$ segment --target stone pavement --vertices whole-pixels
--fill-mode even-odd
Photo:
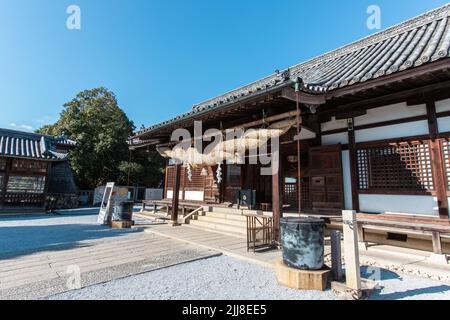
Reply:
[[[60,247],[56,241],[50,245],[46,243],[37,248],[29,248],[30,244],[26,244],[27,251],[15,251],[11,248],[5,248],[0,253],[0,299],[37,299],[67,291],[77,285],[76,276],[79,271],[80,277],[79,284],[83,287],[183,263],[214,256],[220,255],[219,252],[201,248],[157,235],[144,233],[140,227],[128,233],[119,233],[115,230],[103,227],[98,229],[102,236],[98,235],[88,240],[75,241],[71,238],[70,242],[64,241],[64,234],[59,234]],[[32,230],[41,219],[34,216],[31,220],[21,219],[25,231],[28,226]],[[68,228],[75,226],[85,225],[94,226],[95,216],[91,216],[87,225],[81,217],[79,225],[75,224],[71,221]],[[0,234],[4,233],[13,226],[4,227],[8,222],[0,221]],[[55,217],[58,221],[58,225],[63,231],[65,226],[60,219]],[[28,237],[21,229],[21,237]],[[46,237],[44,232],[41,237]]]

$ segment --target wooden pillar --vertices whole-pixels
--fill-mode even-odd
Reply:
[[[179,199],[180,186],[181,178],[181,164],[176,164],[175,167],[175,177],[173,193],[172,201],[172,205],[171,220],[173,225],[178,225],[178,219]]]
[[[445,170],[442,151],[442,141],[437,138],[439,134],[438,124],[436,114],[435,101],[429,101],[426,103],[427,109],[428,121],[430,136],[430,144],[431,158],[434,177],[434,182],[438,204],[439,211],[439,215],[441,219],[449,219],[448,202],[447,194]]]
[[[355,138],[354,123],[354,119],[350,119],[348,125],[348,134],[349,152],[350,170],[351,182],[352,204],[352,210],[358,211],[360,210],[359,205],[358,183],[357,176],[357,158]]]
[[[281,165],[281,159],[277,162],[279,163],[278,170],[276,174],[272,175],[272,204],[274,224],[275,240],[279,243],[281,239],[280,228],[280,221],[282,217],[282,194],[281,190],[282,185],[281,176],[282,178]]]

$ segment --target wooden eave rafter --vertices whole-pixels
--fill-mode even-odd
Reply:
[[[448,75],[450,81],[450,58],[425,65],[367,81],[321,94],[313,94],[299,91],[300,103],[307,105],[316,105],[321,106],[318,112],[322,120],[335,113],[338,117],[355,116],[351,111],[362,113],[366,109],[407,100],[411,102],[414,97],[421,100],[424,95],[439,91],[444,98],[449,91],[450,85],[449,81],[440,82],[416,88],[402,90],[398,92],[389,89],[401,84],[407,86],[414,86],[409,81],[420,79],[427,82],[427,76],[438,72]],[[262,103],[274,102],[279,98],[289,101],[296,101],[295,93],[291,81],[273,89],[269,92],[265,92],[253,97],[248,97],[244,100],[230,103],[218,109],[205,110],[148,132],[132,137],[132,139],[140,137],[161,138],[165,136],[176,128],[192,127],[194,121],[212,121],[228,115],[237,117],[245,115],[245,111],[257,107]],[[352,102],[341,104],[336,104],[335,100],[349,100],[356,99]],[[376,94],[383,92],[381,96],[364,99],[369,93]]]

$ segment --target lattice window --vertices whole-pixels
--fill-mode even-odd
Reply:
[[[450,140],[444,140],[442,144],[444,160],[444,166],[446,171],[447,183],[447,190],[449,190],[450,192]]]
[[[46,178],[43,176],[10,176],[8,180],[7,187],[7,193],[30,193],[39,194],[44,192],[45,188],[45,184]]]
[[[392,144],[384,146],[363,148],[357,150],[358,181],[359,189],[364,190],[377,190],[386,189],[393,190],[434,190],[434,185],[432,168],[430,147],[428,142],[418,142],[416,143],[410,143]]]

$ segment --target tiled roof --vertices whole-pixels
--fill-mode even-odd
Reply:
[[[449,57],[450,41],[450,3],[412,19],[360,40],[273,75],[194,106],[190,112],[138,132],[137,135],[145,133],[199,113],[221,107],[247,97],[281,86],[292,84],[294,79],[301,78],[304,84],[302,89],[306,92],[318,94],[359,83],[419,66]]]
[[[64,160],[68,157],[66,153],[61,153],[56,151],[58,146],[75,146],[75,142],[64,137],[54,137],[50,136],[4,129],[0,129],[0,156],[16,157],[33,159],[48,160]]]

